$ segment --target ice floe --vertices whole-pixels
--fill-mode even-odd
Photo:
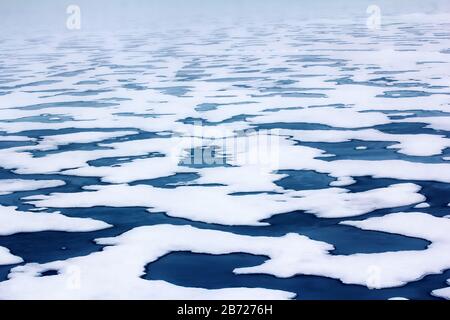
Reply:
[[[108,139],[121,137],[129,135],[137,134],[137,131],[125,131],[105,132],[101,132],[90,131],[86,132],[81,132],[58,135],[44,136],[44,137],[35,148],[39,150],[50,150],[55,149],[59,146],[67,145],[73,143],[88,143],[97,142]]]
[[[23,259],[19,257],[12,255],[8,249],[0,246],[0,265],[10,265],[17,264],[23,262]]]
[[[0,179],[0,195],[4,195],[19,191],[25,191],[42,189],[47,188],[52,188],[60,186],[65,185],[65,182],[60,180],[35,180],[13,179]]]
[[[437,289],[432,291],[432,295],[439,297],[446,298],[444,299],[450,300],[450,287],[445,287],[447,288]],[[450,279],[447,281],[450,286]]]
[[[229,225],[259,225],[261,220],[266,219],[274,215],[299,210],[303,210],[321,217],[332,218],[358,216],[378,209],[398,207],[423,202],[426,198],[418,192],[421,188],[417,185],[410,183],[392,185],[385,188],[379,188],[357,193],[352,193],[345,189],[333,188],[314,190],[290,191],[280,194],[268,194],[264,193],[241,195],[232,195],[233,192],[242,191],[224,186],[181,186],[174,189],[167,189],[144,185],[129,186],[124,184],[103,186],[91,186],[85,187],[86,191],[75,193],[55,193],[48,195],[38,195],[24,198],[34,205],[53,208],[86,208],[98,206],[121,207],[146,207],[155,212],[165,212],[171,216],[184,218],[192,220]],[[222,205],[216,207],[217,202]]]
[[[99,230],[111,227],[109,224],[89,218],[73,218],[64,216],[57,212],[48,213],[42,212],[27,212],[19,211],[14,207],[8,207],[0,206],[0,235],[4,236],[18,233],[29,232],[52,231],[81,232],[86,232]]]
[[[301,141],[316,142],[343,142],[353,140],[376,141],[393,141],[400,143],[389,146],[387,148],[398,149],[400,153],[413,156],[429,156],[441,154],[444,149],[450,147],[450,139],[445,138],[445,136],[428,134],[387,134],[374,129],[365,129],[363,130],[354,130],[350,131],[342,130],[313,130],[309,131],[303,130],[287,130],[282,132],[294,137],[296,139]],[[355,147],[359,150],[364,150],[366,147]]]

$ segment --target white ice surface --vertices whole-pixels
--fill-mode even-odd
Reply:
[[[25,191],[36,190],[46,188],[51,188],[60,186],[65,185],[65,182],[60,180],[35,180],[13,179],[0,179],[0,195],[4,195],[19,191]]]
[[[437,289],[432,291],[432,295],[437,296],[435,297],[440,297],[445,299],[450,300],[450,279],[446,282],[449,284],[449,287],[444,288],[440,289]]]
[[[54,231],[77,232],[86,232],[99,230],[111,227],[112,226],[104,222],[88,218],[77,218],[67,217],[59,213],[29,212],[18,211],[15,207],[10,207],[0,206],[0,235],[3,236],[26,232]]]
[[[57,147],[74,143],[87,143],[98,142],[109,139],[122,137],[139,133],[136,131],[120,131],[104,132],[88,131],[86,132],[82,132],[63,134],[57,135],[45,136],[38,144],[35,148],[39,150],[50,150],[57,149]]]
[[[450,140],[441,135],[423,134],[388,134],[375,129],[365,129],[361,130],[283,130],[281,133],[291,135],[297,140],[311,142],[344,142],[352,140],[375,141],[399,142],[387,148],[400,150],[397,152],[412,156],[429,156],[441,154],[444,149],[450,147]],[[355,148],[361,150],[367,148],[363,146]]]
[[[421,203],[420,203],[413,207],[416,208],[420,209],[423,208],[429,208],[430,206],[431,205],[425,202]]]
[[[17,264],[23,262],[23,259],[19,257],[12,255],[8,249],[0,246],[0,265],[8,265]]]
[[[333,188],[316,190],[290,191],[280,194],[269,194],[229,195],[237,190],[226,186],[222,187],[182,186],[172,189],[157,188],[146,185],[137,185],[133,186],[125,185],[93,186],[85,187],[86,191],[75,193],[57,193],[27,197],[30,203],[38,207],[65,208],[104,206],[117,207],[146,207],[155,212],[165,212],[171,216],[184,218],[192,220],[229,225],[256,225],[261,224],[261,220],[266,219],[274,215],[299,210],[303,210],[321,217],[328,218],[348,217],[361,215],[379,209],[406,206],[424,201],[425,197],[419,193],[420,186],[410,183],[404,183],[357,193],[352,193],[345,189]]]

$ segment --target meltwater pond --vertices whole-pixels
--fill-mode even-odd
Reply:
[[[333,19],[324,24],[311,21],[260,25],[247,20],[237,24],[193,26],[161,32],[144,28],[129,31],[97,33],[85,31],[15,38],[3,36],[0,57],[0,299],[118,299],[255,299],[389,299],[397,296],[412,299],[450,299],[450,155],[449,36],[445,32],[449,19],[394,16],[380,30],[371,30],[360,24]]]

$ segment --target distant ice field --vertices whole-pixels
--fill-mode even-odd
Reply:
[[[69,32],[55,35],[18,37],[2,35],[0,55],[0,299],[388,299],[396,297],[411,299],[450,299],[450,36],[447,15],[386,17],[380,29],[372,30],[365,25],[343,20],[301,21],[291,24],[257,24],[252,21],[162,32],[149,29],[112,33]]]

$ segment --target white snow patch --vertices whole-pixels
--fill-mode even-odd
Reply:
[[[65,185],[65,182],[60,180],[35,180],[13,179],[0,179],[0,195],[4,195],[19,191],[25,191],[36,190],[46,188],[51,188],[60,186]]]
[[[449,287],[444,288],[440,289],[433,290],[431,294],[434,296],[443,298],[449,300],[450,300],[450,283],[450,279],[446,281],[449,285]]]
[[[8,265],[17,264],[23,262],[23,259],[19,257],[12,255],[8,249],[0,246],[0,265]]]
[[[95,231],[111,227],[109,224],[89,218],[75,218],[67,217],[58,213],[28,212],[18,211],[16,207],[10,207],[0,206],[0,235],[2,236],[25,232],[55,231],[76,232],[86,232]]]
[[[299,210],[303,210],[321,217],[328,218],[348,217],[361,215],[379,209],[409,205],[424,201],[425,197],[418,193],[420,186],[410,183],[404,183],[357,193],[352,193],[345,189],[333,188],[316,190],[288,191],[282,194],[255,194],[235,196],[229,194],[239,190],[227,186],[221,187],[183,186],[172,189],[157,188],[146,185],[113,185],[84,187],[87,191],[75,193],[54,193],[47,196],[41,195],[26,197],[33,205],[54,208],[90,207],[99,206],[122,207],[148,207],[154,212],[165,212],[171,216],[184,218],[192,220],[229,225],[261,225],[261,220],[266,219],[274,215]]]
[[[337,177],[339,178],[335,181],[330,182],[330,184],[328,185],[336,187],[352,185],[353,184],[357,182],[351,177],[340,176],[342,177]]]
[[[84,131],[86,132],[81,132],[65,134],[46,136],[33,148],[40,150],[52,150],[57,149],[58,146],[66,145],[74,143],[88,143],[97,142],[109,139],[122,137],[139,133],[136,131],[120,131],[106,132],[88,131]]]
[[[429,208],[430,206],[428,203],[424,202],[422,203],[417,204],[414,208],[419,208],[417,209],[424,208]]]
[[[297,140],[311,142],[331,142],[335,143],[342,142],[346,142],[352,140],[379,141],[398,142],[398,144],[392,145],[387,148],[398,149],[398,152],[412,156],[430,156],[442,154],[443,150],[450,147],[450,140],[443,135],[425,134],[388,134],[375,129],[364,129],[362,130],[282,130],[282,133],[292,136]],[[361,150],[365,150],[368,146],[359,146],[354,149]]]

